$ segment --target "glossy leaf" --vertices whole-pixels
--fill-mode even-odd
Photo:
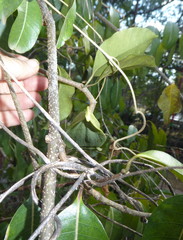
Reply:
[[[60,83],[59,84],[59,99],[60,117],[60,121],[61,121],[67,118],[70,114],[72,110],[73,106],[72,97],[75,92],[75,88],[72,86],[66,84]],[[59,68],[59,76],[66,77],[64,78],[70,79],[70,77],[65,70],[60,67]]]
[[[95,240],[100,238],[100,240],[109,240],[107,235],[100,221],[99,220],[92,211],[85,206],[81,198],[82,197],[77,197],[73,204],[68,207],[59,214],[58,217],[60,218],[62,225],[62,231],[60,237],[58,237],[58,240]]]
[[[61,29],[57,43],[57,47],[58,49],[63,46],[68,39],[72,36],[73,32],[73,25],[75,21],[76,15],[76,4],[75,0],[74,0],[73,4],[69,10],[65,18],[63,25]]]
[[[167,199],[156,208],[148,219],[148,223],[145,228],[142,240],[163,240],[167,239],[172,240],[179,240],[183,239],[183,203],[182,205],[183,199],[183,195],[178,195],[180,196],[175,196]]]
[[[142,66],[155,66],[155,64],[153,61],[153,57],[144,55],[144,52],[156,36],[152,31],[148,29],[138,28],[129,28],[116,33],[111,37],[102,43],[101,48],[105,51],[111,56],[115,57],[120,63],[121,69],[132,68]],[[110,74],[116,70],[109,65],[108,61],[98,49],[94,63],[93,70],[93,75],[102,78]],[[141,56],[143,60],[140,61]],[[110,46],[115,46],[114,48]]]
[[[37,208],[34,204],[31,199],[30,199],[20,206],[16,212],[11,220],[11,221],[6,232],[6,235],[4,240],[17,240],[17,239],[21,240],[28,239],[30,236],[33,230],[35,230],[37,226],[38,228],[39,222],[39,214],[40,214]]]
[[[4,23],[8,17],[16,10],[23,0],[13,0],[15,1],[9,0],[0,0],[0,21],[1,19]]]
[[[152,161],[152,162],[156,162],[165,166],[171,167],[175,166],[179,167],[179,166],[183,167],[183,164],[176,159],[170,155],[164,152],[156,150],[150,150],[145,152],[137,154],[136,156],[139,157],[146,158]],[[177,177],[183,181],[183,169],[174,169],[172,170],[171,170]]]
[[[31,49],[34,45],[37,39],[41,29],[42,22],[42,18],[40,9],[36,0],[30,2],[25,0],[24,0],[18,8],[18,15],[12,27],[9,38],[8,42],[10,49],[11,49],[19,53],[23,53]]]
[[[170,120],[170,116],[173,114],[177,113],[181,111],[182,107],[180,96],[180,92],[176,85],[174,84],[172,84],[170,85],[164,89],[158,101],[158,105],[160,109],[161,109],[163,113],[164,123],[167,124],[168,124]]]
[[[165,48],[168,49],[172,48],[175,43],[177,42],[179,35],[179,29],[176,23],[171,22],[167,22],[166,26],[165,26],[163,34],[163,38],[162,43]]]

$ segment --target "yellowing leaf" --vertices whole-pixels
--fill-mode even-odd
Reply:
[[[173,114],[180,112],[182,108],[182,106],[180,98],[180,92],[176,85],[174,84],[172,84],[170,85],[164,89],[158,101],[158,105],[160,109],[161,109],[163,113],[164,123],[167,124],[168,124],[170,120],[170,116]]]
[[[101,128],[100,127],[100,123],[99,122],[91,111],[89,107],[88,105],[85,116],[87,122],[91,122],[94,127],[101,132],[102,132]]]

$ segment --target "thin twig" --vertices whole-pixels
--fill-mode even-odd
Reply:
[[[127,173],[126,174],[120,173],[116,174],[111,177],[103,179],[103,184],[104,186],[120,179],[120,178],[122,179],[133,176],[137,175],[141,175],[147,173],[155,172],[158,171],[162,171],[176,169],[183,169],[183,166],[172,166],[170,167],[160,167],[152,169],[143,170]],[[100,180],[99,181],[100,183]]]
[[[20,138],[16,135],[9,129],[5,126],[3,122],[0,121],[0,127],[14,139],[18,142],[26,147],[32,151],[40,157],[41,157],[41,158],[44,162],[48,164],[49,162],[50,164],[50,160],[39,150],[35,147],[29,144]]]
[[[87,190],[89,194],[90,194],[97,200],[107,205],[115,208],[124,213],[126,213],[134,216],[145,217],[149,217],[151,214],[152,213],[142,212],[131,209],[124,205],[116,203],[117,202],[112,201],[109,199],[105,197],[99,192],[91,188]]]
[[[120,30],[113,24],[109,21],[103,16],[98,12],[95,12],[95,15],[101,20],[109,27],[114,31],[116,32]]]
[[[142,236],[142,234],[129,227],[114,220],[106,216],[99,212],[94,208],[90,205],[88,205],[90,209],[96,213],[98,215],[115,224],[128,230],[131,232],[132,232],[137,235],[140,236]]]
[[[160,71],[158,67],[153,68],[158,72],[163,79],[170,85],[172,84],[166,75],[161,71]]]
[[[17,95],[15,91],[12,83],[10,79],[10,77],[7,72],[4,71],[4,80],[6,81],[10,91],[11,96],[13,100],[14,104],[16,108],[17,113],[19,117],[20,122],[25,139],[28,144],[33,146],[32,138],[31,137],[28,126],[27,125],[25,118],[23,114],[23,112],[21,108],[20,103],[18,99]],[[35,158],[36,157],[34,151],[29,150],[30,154],[30,156],[34,170],[35,168],[36,170],[39,166]],[[4,62],[1,56],[0,57],[0,61]]]
[[[126,182],[122,179],[119,179],[119,183],[120,182],[125,185],[132,189],[136,192],[143,196],[151,202],[156,206],[158,206],[158,204],[148,195],[143,192],[137,188]]]
[[[90,108],[91,112],[94,112],[95,107],[97,102],[96,101],[92,94],[91,93],[85,85],[81,83],[76,82],[72,80],[64,78],[65,77],[58,76],[58,81],[74,87],[78,89],[82,92],[84,93],[88,100],[90,104]],[[39,72],[45,74],[46,76],[48,72],[46,70],[42,69],[40,69]]]
[[[0,194],[0,203],[10,194],[20,187],[21,186],[23,185],[26,180],[32,177],[34,173],[32,173],[28,175],[20,180],[12,186],[6,191],[2,194]]]

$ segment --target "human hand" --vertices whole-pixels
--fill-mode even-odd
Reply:
[[[46,77],[41,76],[37,75],[39,68],[39,62],[35,59],[30,59],[30,60],[25,57],[21,56],[17,56],[16,58],[12,58],[2,55],[1,57],[8,70],[12,73],[13,76],[17,78],[20,82],[36,101],[40,102],[41,98],[38,92],[45,90],[48,86],[48,81]],[[17,112],[12,99],[10,93],[8,86],[3,76],[3,71],[0,67],[0,119],[7,127],[13,126],[21,124],[20,123]],[[24,114],[26,121],[33,119],[34,115],[33,111],[29,108],[35,107],[33,103],[22,91],[13,81],[13,86],[17,94],[17,96]]]

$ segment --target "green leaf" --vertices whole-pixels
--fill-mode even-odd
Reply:
[[[171,167],[176,166],[182,166],[183,168],[183,164],[176,159],[170,155],[164,152],[156,150],[150,150],[145,152],[137,154],[136,156],[139,157],[146,158],[154,162],[160,163],[161,164],[165,166]],[[183,181],[183,169],[174,169],[172,170],[171,170],[179,179]]]
[[[128,136],[137,132],[138,130],[134,125],[130,125],[128,128],[127,136],[128,134]],[[136,138],[136,136],[134,136],[127,139],[128,144],[129,144],[135,140]]]
[[[86,55],[88,55],[90,51],[90,41],[85,37],[83,37],[82,41],[83,39],[83,43]],[[88,33],[86,28],[82,30],[88,37]]]
[[[151,215],[148,220],[148,224],[146,225],[142,239],[143,240],[166,240],[164,239],[173,240],[179,240],[183,239],[183,195],[178,195],[180,196],[175,196],[167,199],[156,208]]]
[[[92,0],[77,0],[77,10],[78,14],[79,14],[88,22],[90,21],[93,15],[93,5]],[[85,28],[86,24],[85,21],[84,23],[78,16],[76,20],[77,26],[81,27],[79,28],[81,29]]]
[[[179,52],[182,59],[183,59],[183,33],[181,37],[180,36],[179,45]]]
[[[182,107],[180,96],[180,92],[179,90],[175,84],[172,84],[170,85],[164,89],[158,101],[158,106],[163,112],[164,123],[167,124],[168,124],[170,120],[170,116],[173,114],[178,113],[181,111]]]
[[[5,23],[0,20],[0,44],[1,48],[3,48],[5,50],[10,52],[11,51],[8,46],[8,41],[9,35],[12,25],[14,21],[14,19],[12,15],[7,19],[7,21]]]
[[[108,39],[102,43],[101,48],[107,53],[111,56],[116,58],[119,62],[122,69],[131,68],[142,66],[154,66],[153,57],[144,55],[145,51],[152,41],[153,39],[157,37],[152,31],[148,29],[138,28],[130,28],[118,32],[114,34]],[[98,50],[96,56],[94,63],[93,70],[93,76],[100,76],[100,79],[116,71],[116,69],[112,68],[105,56]]]
[[[18,8],[18,15],[12,27],[9,38],[8,43],[10,49],[14,50],[19,53],[23,53],[31,49],[34,45],[40,32],[42,23],[42,18],[40,9],[38,4],[35,0],[31,2],[25,1],[27,0],[24,0]]]
[[[8,17],[16,10],[23,0],[0,0],[0,21],[1,19],[4,23]]]
[[[99,220],[92,211],[85,206],[81,198],[82,197],[77,197],[73,204],[68,207],[59,214],[58,217],[60,218],[62,225],[62,231],[60,237],[59,236],[58,240],[95,240],[100,238],[100,240],[109,240],[109,239],[100,221]]]
[[[75,92],[75,88],[72,86],[66,85],[68,84],[59,83],[59,99],[60,117],[60,121],[61,121],[67,118],[70,114],[72,110],[73,106],[72,97]],[[58,69],[59,75],[60,76],[64,77],[68,79],[70,79],[70,77],[67,73],[63,68],[59,67]]]
[[[157,66],[159,66],[161,62],[163,55],[165,52],[166,51],[161,42],[158,47],[157,45],[157,48],[155,54],[155,61]]]
[[[64,120],[65,119],[69,116],[72,110],[73,105],[72,101],[72,97],[75,92],[75,88],[66,84],[60,83],[59,84],[59,98],[60,114],[60,121]]]
[[[104,226],[108,235],[110,239],[110,240],[114,240],[121,239],[123,232],[123,228],[120,226],[119,226],[112,222],[106,221],[106,222],[105,226]],[[123,216],[123,214],[119,211],[111,207],[110,208],[108,214],[108,216],[109,218],[122,224]]]
[[[72,7],[70,8],[65,18],[63,25],[61,29],[57,43],[57,47],[58,49],[63,46],[68,39],[72,36],[73,30],[73,25],[75,21],[76,15],[76,4],[75,0],[74,1]]]
[[[11,220],[11,221],[6,232],[5,239],[3,240],[23,240],[28,239],[33,231],[34,230],[38,227],[39,223],[39,214],[40,214],[37,208],[34,204],[31,199],[30,199],[20,206],[16,212]]]
[[[169,51],[168,57],[166,63],[167,66],[171,64],[176,48],[176,45],[173,45],[173,46]]]
[[[107,78],[103,80],[105,81],[105,82],[100,96],[101,100],[102,109],[105,110],[109,110],[109,109],[111,106],[111,90],[113,86],[113,81],[111,79]]]
[[[92,147],[99,147],[105,143],[106,137],[102,132],[98,131],[94,131],[94,130],[89,128],[85,122],[81,122],[77,124],[74,127],[68,131],[68,133],[80,146],[85,147],[83,146]]]
[[[161,39],[157,38],[153,40],[151,46],[150,51],[148,53],[149,55],[153,55],[155,58],[156,54],[157,50],[158,52],[158,48],[160,45],[160,40]]]
[[[109,81],[114,81],[113,85],[111,89],[110,94],[111,107],[114,109],[116,108],[120,101],[120,99],[122,95],[122,80],[118,78],[113,80],[112,79]]]
[[[156,125],[152,122],[150,122],[151,125],[149,126],[148,137],[148,149],[150,149],[163,150],[163,146],[166,146],[166,143],[167,139],[166,134],[164,130],[160,128],[161,129],[157,129]]]
[[[171,49],[176,42],[177,42],[179,35],[179,29],[176,23],[171,22],[167,22],[167,24],[166,24],[164,29],[163,36],[162,45],[167,49]]]
[[[120,27],[120,17],[118,12],[111,6],[110,5],[109,16],[110,16],[109,20],[112,24],[118,28]]]

